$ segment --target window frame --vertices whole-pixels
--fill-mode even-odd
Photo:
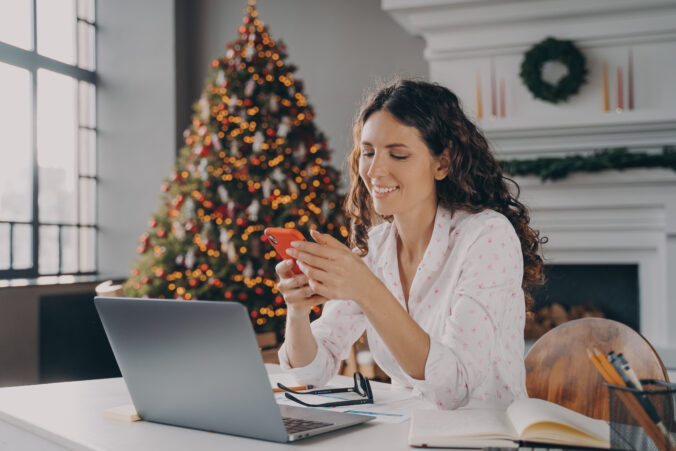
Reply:
[[[79,26],[81,22],[94,27],[94,42],[89,44],[94,45],[94,67],[97,68],[98,53],[96,48],[98,44],[97,34],[97,0],[92,0],[94,11],[93,22],[78,16],[78,0],[75,0],[76,19],[74,24],[76,36],[75,64],[71,65],[39,54],[37,50],[37,0],[31,0],[32,35],[32,45],[30,51],[0,41],[0,62],[27,70],[31,78],[30,108],[31,128],[29,146],[31,153],[30,157],[32,184],[31,221],[0,220],[0,225],[9,224],[9,269],[0,269],[0,279],[36,278],[46,276],[77,275],[98,275],[99,248],[98,243],[99,228],[98,221],[98,156],[96,158],[96,169],[94,175],[84,175],[80,173],[80,130],[89,130],[95,133],[95,152],[98,154],[98,115],[95,110],[96,124],[92,127],[77,124],[77,176],[76,190],[77,214],[75,223],[53,222],[41,222],[39,215],[39,170],[37,156],[37,77],[38,69],[44,69],[73,78],[77,82],[86,82],[94,85],[95,97],[95,108],[98,109],[98,78],[96,69],[89,70],[78,67],[79,59]],[[56,226],[58,230],[58,269],[56,273],[39,273],[40,226]],[[15,225],[30,225],[32,229],[31,267],[22,269],[13,269],[14,242],[13,231]],[[62,238],[64,227],[75,227],[77,231],[77,271],[63,271],[62,264],[63,245]],[[85,224],[81,222],[80,209],[80,183],[82,179],[94,180],[94,222]],[[84,228],[94,229],[94,270],[82,272],[80,262],[82,241],[80,231]],[[76,94],[80,96],[79,86]],[[79,109],[79,96],[77,104]]]

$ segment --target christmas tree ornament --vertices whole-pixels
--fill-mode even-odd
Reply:
[[[217,152],[222,150],[222,145],[220,139],[216,133],[215,133],[211,135],[212,144],[213,146],[215,151],[217,151]]]
[[[226,253],[227,249],[227,245],[229,244],[230,240],[228,232],[226,229],[221,229],[219,235],[219,241],[221,244],[221,251]]]
[[[273,171],[271,175],[271,178],[279,185],[281,185],[286,179],[286,177],[282,171],[279,167],[276,167]]]
[[[222,203],[225,203],[229,201],[229,194],[225,186],[223,185],[219,185],[217,189],[218,194],[220,199]]]
[[[269,111],[272,113],[277,113],[279,109],[278,100],[277,102],[277,97],[274,93],[270,96],[269,103]]]
[[[177,240],[181,241],[184,239],[185,235],[185,230],[183,226],[180,222],[176,221],[172,221],[172,233],[177,239]]]
[[[192,198],[188,198],[183,204],[183,215],[187,218],[193,218],[195,215],[195,206],[194,202]]]
[[[287,116],[284,116],[281,120],[277,130],[277,135],[281,138],[286,138],[290,130],[291,119]]]
[[[232,241],[227,244],[227,248],[226,252],[229,260],[232,261],[236,261],[237,257],[237,254],[233,243]]]
[[[219,70],[217,74],[216,81],[216,85],[220,87],[222,87],[224,84],[226,80],[225,76],[225,72],[223,70]]]
[[[230,155],[233,156],[237,156],[239,151],[238,141],[237,143],[237,141],[233,139],[230,144]]]
[[[263,181],[262,185],[262,189],[263,195],[264,198],[268,198],[271,196],[272,192],[272,184],[271,179],[267,178]]]
[[[187,268],[192,269],[194,269],[193,268],[195,264],[195,252],[194,248],[192,248],[186,253],[184,263]]]
[[[253,95],[256,84],[255,80],[251,79],[249,79],[246,84],[245,87],[244,94],[246,97],[250,97]]]
[[[260,211],[260,204],[258,200],[254,199],[247,209],[249,220],[253,222],[258,221],[258,215]]]
[[[288,190],[291,194],[298,194],[299,192],[298,185],[292,180],[287,180],[287,184]]]
[[[204,95],[203,94],[200,98],[198,103],[200,111],[200,117],[203,121],[207,121],[209,118],[209,114],[210,114],[208,101]]]
[[[242,275],[246,278],[252,278],[254,275],[254,269],[251,261],[248,261],[242,273]]]
[[[198,167],[198,171],[202,180],[205,181],[207,180],[209,175],[207,171],[208,162],[206,158],[202,158]]]
[[[254,136],[253,149],[254,152],[259,153],[262,151],[262,145],[265,141],[265,137],[261,131],[257,131]]]

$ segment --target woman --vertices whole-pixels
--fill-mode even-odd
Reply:
[[[527,396],[523,356],[527,287],[542,280],[539,233],[529,227],[528,210],[509,192],[505,178],[484,137],[462,112],[457,97],[445,87],[420,81],[402,80],[383,88],[365,102],[354,125],[354,147],[349,157],[351,184],[345,207],[351,221],[350,243],[354,251],[327,234],[311,233],[315,242],[295,242],[291,255],[296,258],[303,274],[293,275],[290,260],[278,263],[279,288],[288,306],[285,343],[279,351],[281,366],[295,375],[298,382],[322,386],[337,373],[340,362],[365,329],[375,362],[389,375],[394,383],[409,386],[444,410],[461,407],[472,398],[505,403]],[[326,302],[321,318],[310,324],[309,313],[313,305]]]

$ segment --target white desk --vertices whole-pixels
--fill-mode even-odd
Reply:
[[[85,450],[242,450],[302,449],[341,450],[351,449],[392,450],[410,450],[407,440],[410,421],[396,424],[380,423],[370,423],[289,444],[282,444],[158,424],[143,421],[131,423],[104,418],[102,412],[108,408],[131,403],[126,386],[121,378],[4,388],[0,389],[0,450],[43,450],[47,451],[68,449]],[[420,406],[420,400],[410,404],[416,407]],[[276,371],[269,367],[270,372]]]

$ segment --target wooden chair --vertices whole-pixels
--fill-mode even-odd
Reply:
[[[596,348],[605,354],[612,350],[617,353],[623,353],[640,379],[652,379],[668,381],[668,374],[663,363],[655,350],[643,336],[626,325],[612,320],[600,318],[583,318],[564,323],[546,333],[532,346],[525,358],[527,390],[529,397],[547,400],[594,418],[609,420],[608,391],[603,379],[587,356],[587,349]]]

